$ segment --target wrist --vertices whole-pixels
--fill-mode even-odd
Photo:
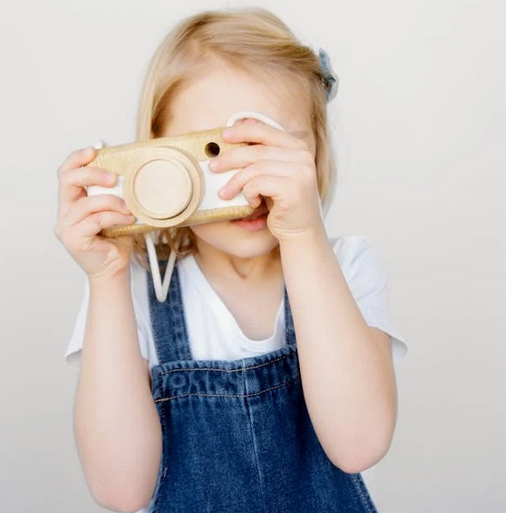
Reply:
[[[107,288],[113,286],[123,285],[127,284],[130,286],[131,275],[129,266],[119,272],[107,274],[88,275],[88,280],[90,288]]]
[[[327,234],[324,225],[318,225],[310,228],[293,233],[285,236],[279,240],[280,250],[284,248],[299,247],[306,247],[310,244],[317,244],[323,241],[328,242]]]

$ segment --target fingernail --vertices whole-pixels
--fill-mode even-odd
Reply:
[[[225,186],[218,190],[218,195],[224,199],[225,199],[226,194],[228,191],[226,186]]]

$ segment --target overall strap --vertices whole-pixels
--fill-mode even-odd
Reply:
[[[187,360],[192,360],[181,292],[177,262],[172,273],[167,299],[163,302],[159,302],[157,298],[150,272],[147,273],[149,307],[154,340],[157,353],[160,364],[172,361]],[[167,262],[159,262],[162,264]]]
[[[290,346],[296,346],[296,341],[295,332],[291,310],[288,296],[286,286],[284,288],[284,295],[285,317],[285,326],[286,344]]]

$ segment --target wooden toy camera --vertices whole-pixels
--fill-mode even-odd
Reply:
[[[123,198],[136,219],[135,224],[124,226],[115,226],[102,230],[101,235],[111,237],[139,233],[175,226],[184,226],[209,222],[236,219],[247,216],[254,210],[241,193],[229,200],[222,200],[217,192],[237,170],[215,173],[210,170],[208,164],[211,159],[227,149],[239,145],[224,142],[221,135],[225,128],[219,128],[185,135],[157,138],[146,141],[107,147],[97,150],[97,157],[87,165],[105,169],[118,175],[118,179],[115,187],[89,186],[87,190],[89,196],[99,194],[113,194]]]

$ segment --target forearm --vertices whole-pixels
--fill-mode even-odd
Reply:
[[[385,454],[394,430],[397,403],[395,377],[391,357],[373,341],[370,331],[350,291],[324,230],[315,231],[280,243],[280,251],[287,290],[289,295],[296,334],[302,383],[306,404],[314,427],[322,446],[329,457],[336,465],[351,472],[359,471],[372,465]]]
[[[74,428],[78,449],[89,487],[97,501],[109,507],[126,508],[137,505],[141,507],[153,489],[157,476],[161,454],[161,429],[156,407],[151,394],[147,363],[140,353],[130,287],[130,275],[128,273],[119,277],[90,282],[90,299],[85,337],[81,358],[81,366],[74,407]]]

